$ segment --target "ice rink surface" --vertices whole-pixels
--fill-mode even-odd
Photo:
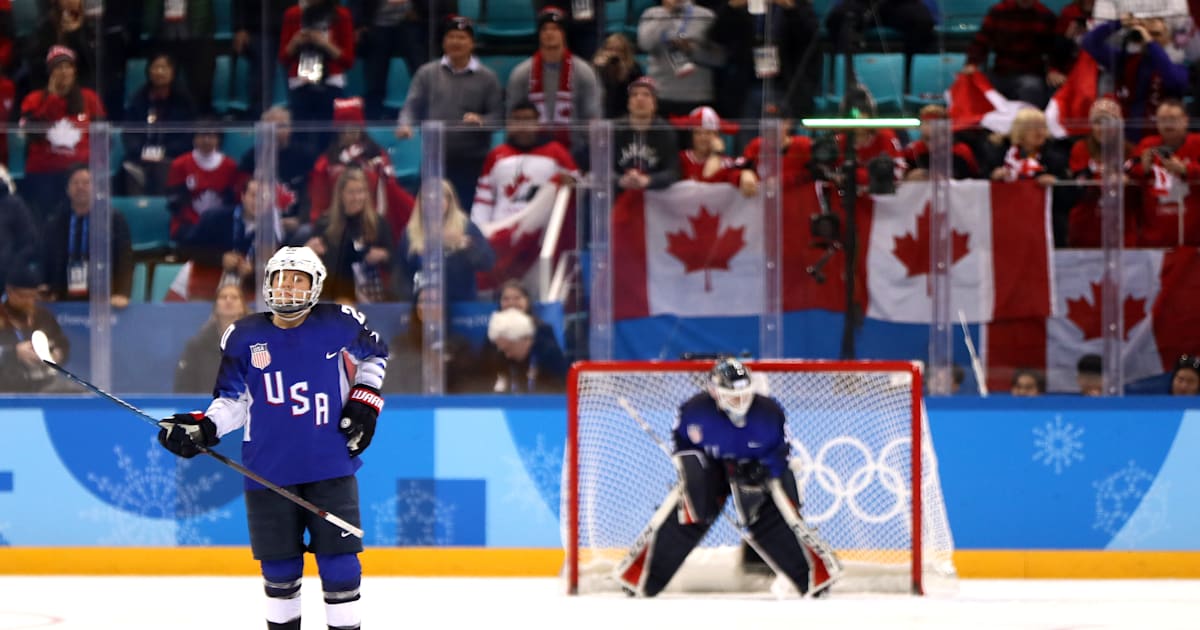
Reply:
[[[651,600],[636,600],[617,595],[570,597],[563,594],[560,580],[545,578],[367,578],[362,586],[364,629],[445,628],[518,628],[522,630],[602,629],[607,630],[659,630],[679,624],[689,628],[772,630],[786,628],[946,629],[965,630],[1004,629],[1072,630],[1113,629],[1200,629],[1200,581],[1166,580],[1122,581],[960,580],[957,595],[920,597],[843,595],[821,600],[780,600],[767,596],[731,596],[673,595]],[[261,580],[250,578],[154,577],[34,577],[0,576],[0,629],[225,630],[264,628]],[[305,629],[325,629],[319,581],[307,577],[302,590]]]

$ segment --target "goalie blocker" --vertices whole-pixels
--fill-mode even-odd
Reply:
[[[798,512],[798,493],[794,478],[789,474],[767,479],[765,470],[755,462],[748,464],[713,461],[699,451],[678,452],[673,458],[679,474],[679,482],[667,496],[625,558],[615,570],[615,577],[627,594],[652,598],[665,588],[689,554],[721,514],[725,501],[732,495],[745,540],[776,574],[786,577],[802,595],[818,596],[835,583],[843,570],[831,548],[804,523]]]

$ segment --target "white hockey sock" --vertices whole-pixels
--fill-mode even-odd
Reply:
[[[351,601],[346,601],[335,603],[325,603],[327,624],[330,628],[349,629],[358,629],[360,626],[360,614],[358,604],[360,602],[356,599]]]
[[[299,596],[299,592],[296,593],[290,597],[285,598],[273,597],[267,597],[266,618],[268,622],[281,624],[301,617],[301,600]]]

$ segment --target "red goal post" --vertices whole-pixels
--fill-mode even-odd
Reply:
[[[922,379],[919,364],[902,361],[840,361],[778,360],[747,362],[762,392],[779,400],[787,413],[789,441],[793,447],[792,465],[804,503],[803,514],[837,550],[850,574],[864,576],[853,590],[924,592],[930,574],[953,578],[952,543],[922,401]],[[567,457],[563,478],[562,508],[568,589],[570,593],[606,591],[615,587],[606,574],[633,542],[675,480],[674,467],[655,440],[669,444],[678,405],[705,388],[712,361],[611,361],[576,363],[569,371]],[[695,590],[726,590],[722,575],[733,571],[740,539],[730,520],[721,518],[680,572],[700,577]],[[633,416],[634,412],[650,425],[651,438]],[[756,590],[759,586],[738,586],[727,590]]]

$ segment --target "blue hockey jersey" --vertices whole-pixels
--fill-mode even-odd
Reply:
[[[244,426],[242,458],[245,467],[282,486],[352,475],[362,464],[357,457],[350,457],[345,436],[337,430],[343,405],[354,383],[381,388],[388,352],[385,342],[365,326],[365,317],[349,306],[322,303],[314,306],[304,321],[296,328],[282,329],[273,324],[269,312],[246,316],[229,327],[222,336],[222,358],[214,391],[214,399],[206,413],[215,423],[221,436]],[[256,489],[262,486],[247,478],[246,489]]]
[[[790,448],[785,435],[785,412],[776,400],[756,394],[747,412],[745,426],[737,427],[708,393],[700,393],[681,405],[673,434],[675,452],[701,451],[714,460],[757,461],[765,467],[772,478],[780,478],[788,468],[788,457]]]

